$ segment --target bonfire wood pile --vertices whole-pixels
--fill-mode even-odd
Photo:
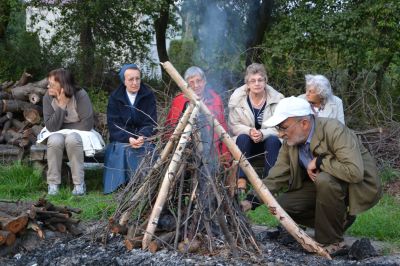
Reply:
[[[249,252],[256,252],[260,251],[249,223],[241,211],[236,199],[229,189],[235,182],[230,182],[230,169],[225,169],[219,165],[213,143],[209,128],[199,113],[199,108],[192,104],[187,108],[174,132],[163,150],[158,149],[163,146],[161,142],[154,153],[149,153],[141,164],[138,171],[117,197],[119,205],[115,213],[108,223],[111,233],[125,235],[125,245],[129,249],[142,247],[153,252],[165,247],[178,250],[182,252],[198,252],[212,254],[221,249],[228,248],[234,256],[238,256],[240,251]],[[153,154],[160,154],[157,160]]]
[[[235,257],[245,254],[252,254],[260,252],[259,248],[250,225],[240,208],[237,198],[231,192],[236,182],[232,182],[232,175],[229,170],[225,170],[219,165],[215,152],[213,140],[214,131],[227,146],[236,161],[246,174],[253,187],[264,203],[275,210],[275,216],[295,239],[308,251],[315,252],[324,257],[330,258],[329,254],[324,250],[300,228],[295,223],[279,205],[273,196],[259,178],[257,174],[232,140],[208,109],[196,96],[176,70],[170,63],[166,62],[162,65],[192,102],[184,113],[164,149],[155,152],[160,156],[154,163],[154,154],[148,155],[123,191],[118,196],[119,203],[116,211],[109,221],[109,228],[111,232],[125,235],[125,244],[128,249],[140,247],[154,252],[163,247],[171,248],[185,252],[207,252],[213,254],[222,247]],[[165,146],[161,143],[160,147]]]
[[[82,210],[64,206],[57,206],[43,199],[39,199],[37,203],[23,202],[0,201],[0,247],[12,246],[15,242],[17,237],[24,235],[28,229],[36,232],[39,238],[45,238],[45,229],[65,233],[69,232],[73,235],[80,235],[82,232],[76,227],[80,220],[72,217],[73,213],[80,213]]]
[[[43,79],[37,82],[27,83],[31,77],[29,73],[24,73],[18,82],[5,82],[0,85],[0,127],[1,131],[0,138],[0,152],[5,160],[8,155],[13,159],[22,159],[23,149],[36,142],[36,138],[42,128],[41,123],[42,108],[41,104],[43,96],[47,90],[47,79]],[[11,145],[16,146],[13,150]],[[15,157],[16,149],[18,156]]]

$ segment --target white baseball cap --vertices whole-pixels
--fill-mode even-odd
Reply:
[[[263,126],[268,127],[273,127],[280,124],[285,120],[290,117],[295,117],[306,116],[312,114],[310,103],[303,99],[292,96],[287,98],[282,99],[277,105],[273,115],[269,119],[263,123]]]

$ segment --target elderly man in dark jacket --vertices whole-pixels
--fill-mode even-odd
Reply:
[[[154,146],[146,140],[146,139],[154,134],[157,119],[156,108],[156,101],[154,93],[145,85],[141,81],[141,73],[136,64],[127,64],[122,67],[119,74],[122,84],[110,95],[107,110],[107,121],[110,138],[110,143],[107,148],[105,159],[105,169],[103,177],[104,185],[104,193],[110,193],[116,190],[120,186],[126,183],[136,170],[142,158],[148,150]]]
[[[276,164],[270,171],[264,182],[273,193],[283,190],[284,192],[278,197],[278,201],[288,214],[298,223],[315,229],[315,238],[331,254],[344,247],[343,235],[345,231],[354,221],[356,215],[374,206],[379,200],[382,194],[381,184],[374,159],[352,131],[337,120],[328,118],[317,118],[313,116],[308,102],[301,98],[290,97],[280,101],[272,117],[264,123],[266,127],[275,127],[284,141],[278,156]]]

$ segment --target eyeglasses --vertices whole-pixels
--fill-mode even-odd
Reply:
[[[134,82],[138,83],[142,80],[139,78],[129,78],[131,79],[126,79],[126,82],[129,83],[133,83]]]
[[[204,80],[202,79],[195,79],[197,80],[192,80],[188,82],[190,87],[194,87],[194,86],[203,84]]]
[[[58,83],[54,83],[48,82],[48,83],[47,87],[50,88],[54,88],[58,86],[60,84]]]
[[[249,82],[247,83],[252,84],[256,84],[257,82],[260,83],[264,83],[267,81],[264,79],[252,79],[247,81]]]
[[[287,133],[288,130],[292,127],[298,123],[302,121],[303,120],[300,120],[296,121],[297,122],[291,124],[290,126],[286,127],[287,128],[282,127],[282,125],[278,124],[280,125],[275,126],[275,129],[279,132],[283,133]]]

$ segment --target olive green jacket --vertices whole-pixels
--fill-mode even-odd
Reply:
[[[326,172],[339,179],[349,183],[349,211],[352,216],[370,208],[376,204],[382,195],[382,191],[381,182],[378,176],[375,160],[357,137],[350,129],[344,126],[337,119],[323,118],[315,118],[315,125],[314,134],[311,140],[310,147],[314,157],[324,156],[320,167],[321,171]],[[298,146],[289,146],[285,140],[279,153],[275,166],[270,171],[268,176],[264,181],[265,184],[273,193],[285,188],[289,191],[301,188],[304,178],[308,178],[305,170],[299,165],[298,150]]]

